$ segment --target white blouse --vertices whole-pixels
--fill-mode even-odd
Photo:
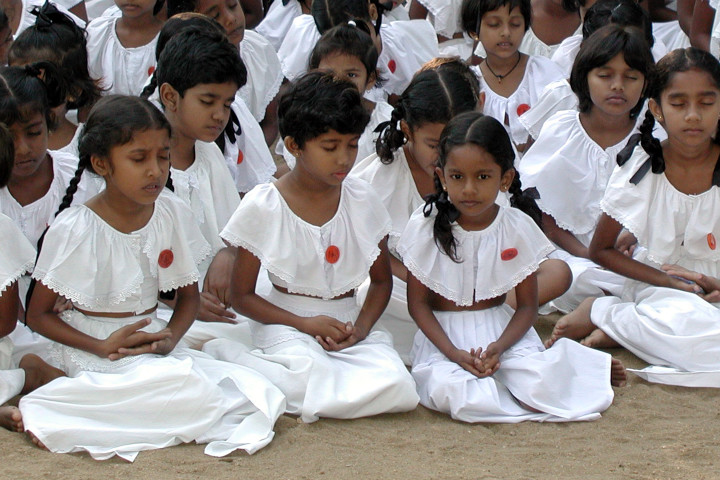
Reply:
[[[481,91],[485,93],[486,99],[483,112],[504,124],[507,116],[510,125],[505,125],[514,144],[519,145],[526,143],[528,139],[529,133],[525,126],[519,121],[519,117],[523,115],[534,106],[539,99],[543,91],[548,84],[563,79],[563,74],[553,62],[546,58],[534,56],[529,56],[523,78],[515,91],[508,97],[501,96],[493,91],[486,83],[479,67],[473,67],[480,80]]]
[[[461,17],[462,0],[416,0],[426,8],[431,16],[432,23],[437,34],[449,39],[453,37],[455,33],[462,32]]]
[[[294,19],[302,14],[302,9],[300,3],[296,0],[289,0],[286,5],[281,0],[272,2],[262,22],[254,29],[268,40],[276,51],[279,50],[285,37],[291,26]]]
[[[32,276],[54,291],[88,310],[107,313],[133,312],[137,314],[156,306],[158,291],[169,291],[197,282],[200,275],[196,267],[212,250],[203,237],[185,203],[169,192],[163,192],[155,202],[153,214],[147,224],[138,230],[128,234],[117,231],[85,205],[71,207],[60,214],[48,232]]]
[[[716,277],[720,277],[720,251],[717,247],[717,241],[720,237],[720,186],[712,185],[709,190],[697,195],[688,195],[677,190],[670,182],[664,173],[654,174],[649,169],[636,184],[630,182],[643,165],[651,159],[641,146],[637,146],[628,160],[623,166],[616,167],[609,181],[601,206],[602,210],[616,220],[636,237],[639,245],[647,250],[647,259],[658,266],[665,263],[678,264],[691,270]]]
[[[258,122],[264,119],[267,106],[276,96],[284,77],[278,57],[272,45],[261,35],[251,30],[246,30],[242,41],[239,46],[240,55],[247,69],[247,83],[238,91],[238,95],[242,98]]]
[[[10,218],[0,213],[0,243],[3,247],[0,250],[0,295],[23,275],[28,272],[31,272],[35,261],[35,251],[33,247]]]
[[[225,246],[220,238],[219,233],[226,224],[240,203],[240,197],[231,178],[228,174],[223,155],[215,143],[195,141],[195,161],[185,170],[171,169],[171,173],[175,194],[183,200],[189,207],[202,232],[203,236],[212,248],[212,253],[216,253]]]
[[[535,187],[541,196],[536,202],[542,211],[552,217],[560,228],[570,231],[583,245],[588,246],[593,235],[601,213],[600,204],[610,177],[616,165],[617,154],[625,147],[631,135],[637,133],[637,128],[633,129],[628,136],[615,145],[604,149],[589,136],[580,121],[579,112],[570,110],[557,113],[546,123],[536,141],[525,154],[520,163],[520,176],[524,189]]]
[[[147,44],[139,47],[129,48],[124,47],[117,36],[116,30],[117,16],[102,16],[89,23],[87,27],[87,40],[88,62],[89,71],[92,78],[101,78],[104,87],[109,89],[104,94],[139,95],[148,78],[152,75],[156,64],[155,54],[157,35]]]
[[[380,252],[379,243],[390,231],[391,224],[389,216],[368,183],[349,176],[343,183],[340,200],[336,213],[328,222],[321,226],[312,225],[296,215],[288,205],[274,184],[259,185],[247,194],[221,234],[230,244],[244,248],[257,257],[268,271],[271,283],[286,288],[290,292],[330,299],[336,297],[356,288],[367,278],[369,270]]]
[[[288,80],[293,81],[308,70],[309,58],[311,53],[321,36],[318,30],[312,15],[307,14],[303,14],[294,18],[282,44],[277,53],[280,60],[282,72]]]
[[[46,194],[39,199],[25,206],[21,206],[6,187],[0,189],[0,211],[12,219],[32,245],[37,245],[38,240],[49,224],[54,221],[54,216],[65,194],[71,180],[74,176],[79,162],[78,158],[72,155],[55,151],[48,151],[53,163],[53,170],[54,178]],[[73,199],[73,205],[81,204],[97,194],[104,186],[103,180],[86,171],[83,175]]]
[[[398,249],[407,268],[420,282],[434,292],[460,306],[470,306],[475,302],[497,297],[512,289],[539,268],[539,264],[554,248],[530,217],[521,211],[510,207],[500,207],[497,216],[489,226],[479,231],[466,231],[456,223],[451,228],[456,241],[459,262],[455,262],[438,247],[433,236],[433,227],[437,211],[426,218],[421,207],[413,213],[401,238]]]
[[[531,56],[538,56],[550,59],[561,44],[561,43],[554,45],[547,45],[535,35],[531,26],[526,32],[518,49],[521,52]],[[475,52],[476,55],[482,58],[486,58],[486,52],[482,44],[483,43],[478,43]],[[580,25],[573,35],[582,34],[582,25]]]

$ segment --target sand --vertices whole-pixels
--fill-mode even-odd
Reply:
[[[69,479],[264,479],[511,479],[600,479],[617,478],[648,479],[718,479],[720,474],[716,467],[720,462],[720,391],[713,389],[693,389],[650,384],[631,374],[627,387],[617,389],[614,404],[595,422],[555,424],[464,424],[419,406],[414,412],[347,421],[322,419],[314,424],[304,424],[289,416],[282,416],[276,425],[276,437],[270,445],[252,456],[238,452],[221,459],[205,456],[202,445],[184,445],[140,454],[133,464],[117,459],[99,462],[84,454],[54,454],[36,449],[25,435],[0,430],[1,478],[28,479],[64,478]],[[630,367],[641,368],[646,364],[623,349],[608,350]],[[543,338],[548,337],[554,316],[541,318],[537,328]]]

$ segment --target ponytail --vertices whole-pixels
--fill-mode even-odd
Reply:
[[[535,200],[531,191],[527,191],[523,192],[519,172],[516,171],[512,182],[509,188],[509,192],[511,196],[510,201],[511,206],[520,210],[532,218],[537,225],[542,228],[542,213]]]
[[[390,120],[379,124],[375,130],[379,135],[376,141],[376,151],[382,163],[388,165],[392,163],[394,159],[394,153],[407,142],[407,138],[400,128],[400,121],[405,119],[405,110],[401,100],[397,103],[392,112]]]
[[[423,213],[425,217],[429,217],[432,211],[433,205],[437,210],[437,214],[433,226],[433,235],[437,246],[453,261],[457,263],[461,261],[457,256],[457,242],[452,232],[452,225],[459,218],[460,213],[450,200],[447,191],[444,190],[436,173],[434,178],[436,193],[427,196],[425,205],[423,209]]]
[[[665,165],[662,148],[660,141],[653,136],[652,132],[655,124],[655,120],[653,115],[648,108],[645,118],[640,128],[640,143],[642,147],[649,155],[651,160],[652,172],[656,174],[664,172],[665,168]]]

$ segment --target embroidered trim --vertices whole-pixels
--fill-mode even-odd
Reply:
[[[0,285],[0,295],[11,285],[18,280],[26,273],[32,272],[35,261],[29,261],[17,269]]]
[[[46,272],[36,270],[32,275],[32,278],[43,283],[46,287],[72,301],[91,309],[100,309],[107,306],[114,305],[118,305],[140,290],[143,278],[142,273],[138,268],[138,275],[133,279],[128,282],[128,287],[119,292],[114,292],[105,296],[93,297],[82,293],[75,290],[52,277]]]

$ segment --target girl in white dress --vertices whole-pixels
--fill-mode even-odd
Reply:
[[[355,160],[358,140],[369,118],[356,87],[351,83],[324,72],[310,72],[292,85],[280,104],[280,128],[288,149],[298,157],[296,167],[273,184],[260,185],[247,194],[221,235],[239,250],[233,273],[232,300],[234,309],[249,318],[254,349],[249,351],[237,342],[221,339],[207,342],[202,350],[218,358],[249,366],[264,374],[284,392],[288,401],[287,411],[307,422],[317,421],[319,417],[353,418],[414,409],[418,401],[414,383],[386,333],[370,330],[388,303],[392,286],[386,240],[391,224],[388,214],[367,183],[355,178],[346,178]],[[261,296],[255,292],[261,266],[266,269],[273,286],[268,294]],[[372,283],[363,305],[356,305],[355,290],[369,274]]]
[[[507,134],[499,121],[476,112],[469,112],[454,118],[444,130],[440,141],[436,192],[413,214],[399,242],[398,249],[408,270],[408,307],[420,330],[415,337],[412,373],[417,383],[422,405],[449,414],[452,418],[468,422],[572,421],[597,419],[613,400],[612,383],[619,386],[625,382],[625,368],[607,354],[565,340],[546,351],[533,327],[537,317],[538,297],[536,273],[541,261],[553,248],[535,222],[539,222],[539,212],[533,201],[522,194],[520,182],[513,167],[514,154]],[[524,211],[494,203],[500,191],[510,192],[513,205]],[[515,311],[504,303],[505,293],[515,288],[517,305]]]
[[[273,1],[267,11],[264,18],[255,30],[268,40],[272,44],[276,51],[278,51],[295,18],[303,14],[309,14],[310,10],[311,0],[282,0],[278,1]]]
[[[585,344],[596,347],[622,345],[651,365],[639,374],[650,381],[678,385],[720,387],[720,279],[717,239],[720,234],[720,173],[718,123],[720,115],[720,63],[707,52],[691,48],[672,51],[658,63],[640,144],[620,155],[601,204],[603,211],[590,247],[590,257],[599,264],[628,278],[621,297],[605,297],[584,302],[576,311],[557,322],[551,341],[561,337],[582,338]],[[624,255],[613,247],[623,226],[637,238],[638,248],[633,258]],[[668,131],[668,140],[662,143],[650,134],[656,120]]]
[[[553,62],[544,57],[526,55],[519,50],[520,43],[530,24],[530,0],[523,0],[516,3],[509,0],[471,0],[463,4],[462,19],[463,27],[471,36],[482,43],[486,51],[485,61],[476,68],[480,79],[481,90],[486,94],[484,113],[495,118],[506,126],[512,141],[520,153],[524,152],[531,140],[529,133],[518,119],[536,103],[546,85],[552,82],[564,78],[562,72]]]
[[[211,252],[184,202],[163,189],[169,177],[170,126],[160,111],[150,103],[137,97],[110,96],[99,101],[91,112],[80,140],[81,163],[57,218],[47,232],[33,274],[36,284],[28,305],[27,324],[53,341],[53,359],[68,375],[34,391],[19,402],[25,428],[37,444],[57,453],[85,451],[98,460],[116,455],[132,461],[140,451],[190,442],[209,443],[204,452],[219,457],[240,448],[253,453],[272,441],[274,423],[285,407],[283,395],[261,375],[239,366],[223,363],[183,346],[181,338],[194,319],[199,303],[197,264]],[[105,178],[106,189],[83,205],[68,208],[76,184],[86,169]],[[168,323],[155,316],[159,293],[175,297],[175,311]],[[75,307],[58,316],[52,308],[59,294],[71,299]]]
[[[528,150],[520,163],[520,170],[525,188],[534,188],[539,196],[537,203],[543,213],[542,227],[545,234],[560,248],[550,256],[562,259],[570,265],[573,275],[573,284],[566,293],[551,302],[551,306],[565,313],[572,311],[586,298],[608,294],[621,295],[624,277],[600,267],[589,259],[588,248],[601,214],[600,202],[616,162],[616,157],[639,127],[638,115],[644,104],[646,86],[654,65],[650,50],[639,29],[611,24],[599,29],[584,41],[575,62],[570,80],[574,93],[579,97],[579,110],[569,110],[558,112],[547,121],[535,143]]]
[[[138,0],[131,4],[115,1],[120,11],[120,17],[110,14],[99,17],[89,23],[87,27],[87,48],[90,74],[92,78],[102,79],[102,83],[108,94],[139,95],[146,81],[153,72],[155,48],[157,37],[163,23],[157,16],[162,9],[165,0]]]

